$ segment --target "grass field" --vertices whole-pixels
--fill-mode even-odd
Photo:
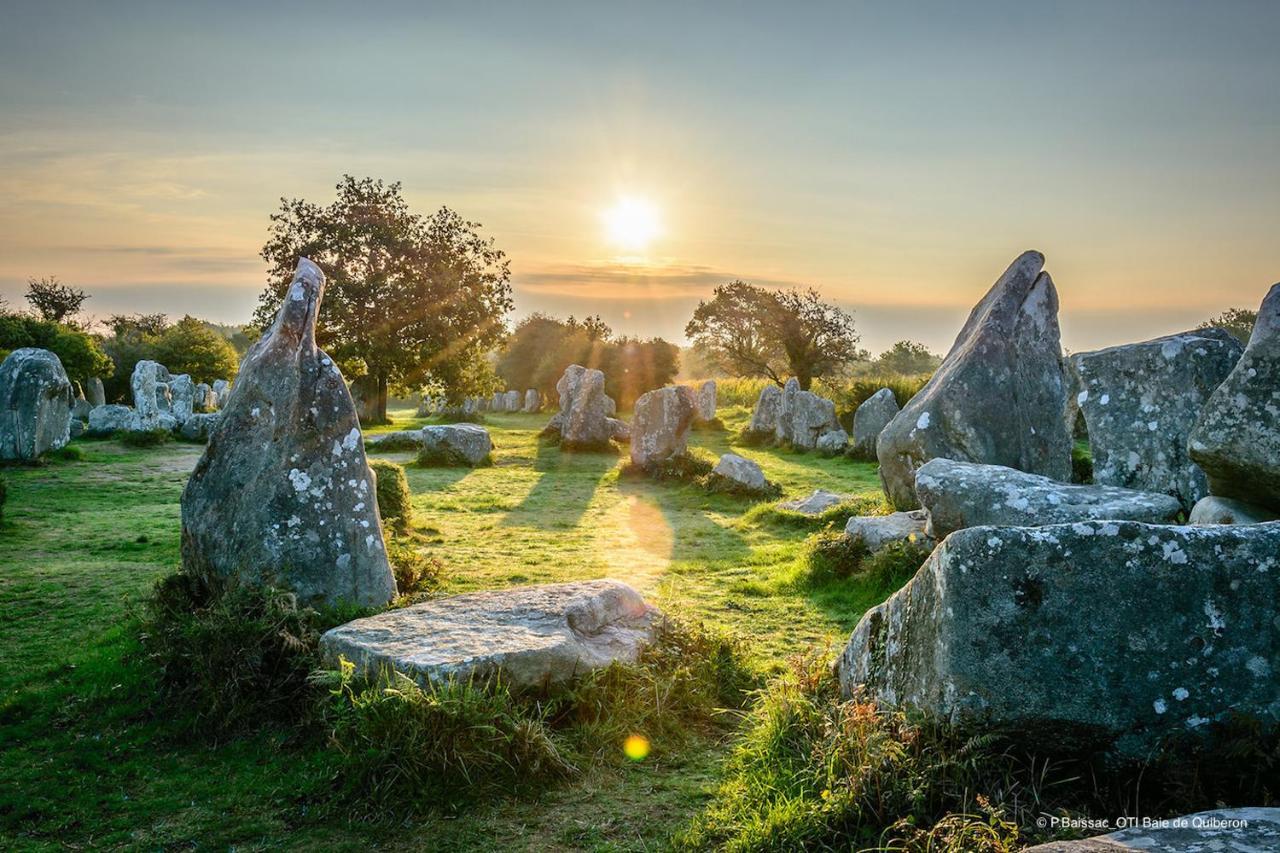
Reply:
[[[154,581],[178,567],[180,491],[203,448],[182,444],[137,450],[109,441],[80,443],[85,459],[7,470],[9,496],[0,537],[0,823],[3,849],[184,847],[254,849],[522,849],[655,850],[698,809],[714,786],[728,743],[704,742],[677,752],[658,750],[646,763],[605,767],[532,800],[507,801],[409,824],[350,822],[325,794],[333,778],[325,751],[295,744],[287,731],[268,731],[224,744],[192,743],[151,709],[145,671],[136,660],[135,606]],[[762,669],[777,669],[789,655],[843,640],[863,611],[883,598],[884,591],[854,580],[815,587],[797,582],[797,560],[809,531],[782,523],[740,498],[706,494],[694,486],[618,478],[624,455],[563,455],[535,438],[547,416],[489,415],[487,419],[496,446],[492,468],[408,468],[420,546],[449,568],[444,593],[605,576],[626,580],[667,611],[726,627],[749,640]],[[789,497],[819,488],[862,495],[879,492],[873,465],[779,451],[732,448],[759,462]],[[717,457],[748,416],[738,408],[722,412],[730,433],[693,433],[695,452]],[[398,411],[392,430],[413,425],[412,411]],[[409,464],[410,454],[386,454],[386,458]]]

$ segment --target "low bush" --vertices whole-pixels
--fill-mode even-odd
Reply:
[[[825,510],[817,515],[808,515],[773,504],[754,508],[744,516],[744,521],[803,530],[819,530],[830,527],[843,528],[848,519],[855,516],[882,515],[888,514],[891,510],[886,498],[880,493],[853,496]]]
[[[928,555],[928,551],[913,542],[904,542],[888,545],[873,554],[869,554],[860,540],[853,539],[841,531],[827,530],[810,537],[801,558],[804,580],[810,584],[820,584],[847,579],[856,575],[871,579],[877,589],[887,594],[893,592],[914,575]]]
[[[691,425],[691,431],[708,432],[717,432],[727,430],[724,424],[719,417],[706,420],[695,419]]]
[[[1280,784],[1280,735],[1250,720],[1234,719],[1218,727],[1209,738],[1167,742],[1156,761],[1117,764],[1100,754],[1029,749],[1030,740],[1020,732],[967,730],[896,711],[882,710],[858,697],[843,699],[829,664],[815,655],[794,660],[791,673],[771,684],[751,712],[722,784],[710,803],[675,840],[677,848],[752,850],[803,849],[874,849],[900,851],[1009,851],[1050,839],[1053,831],[1044,827],[1045,817],[1111,819],[1122,816],[1165,817],[1224,807],[1275,803]]]
[[[712,471],[714,464],[701,456],[691,453],[683,453],[649,465],[641,466],[629,461],[623,465],[620,471],[620,476],[634,478],[646,478],[660,482],[684,482],[702,485],[704,480]]]
[[[316,694],[307,676],[319,664],[318,643],[321,632],[345,620],[340,614],[325,615],[298,605],[293,595],[276,589],[235,585],[221,588],[181,571],[159,580],[142,606],[140,638],[144,659],[154,667],[160,704],[187,717],[190,731],[217,738],[252,729],[269,722],[292,724],[308,719],[314,713]]]
[[[731,441],[732,445],[757,448],[774,447],[777,443],[776,433],[769,431],[753,431],[748,427],[739,432]]]
[[[445,565],[439,558],[423,556],[409,541],[399,537],[393,536],[387,538],[386,544],[388,557],[395,579],[399,595],[413,595],[419,593],[436,591],[442,584],[446,574]]]
[[[384,524],[397,534],[406,534],[412,525],[413,511],[407,477],[403,467],[391,461],[380,459],[370,459],[369,464],[375,476],[376,496],[379,513]]]
[[[172,432],[161,427],[149,430],[122,430],[115,433],[114,437],[123,444],[130,447],[147,448],[163,445],[173,440]]]
[[[49,458],[64,461],[76,462],[85,460],[85,454],[84,449],[77,445],[69,444],[47,454]]]

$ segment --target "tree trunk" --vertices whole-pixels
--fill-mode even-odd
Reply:
[[[801,390],[809,391],[812,383],[812,377],[806,372],[800,372],[795,375]]]
[[[383,374],[377,375],[377,385],[376,416],[379,424],[386,424],[390,422],[387,415],[388,385],[387,377]]]

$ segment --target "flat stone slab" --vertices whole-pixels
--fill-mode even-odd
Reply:
[[[778,508],[808,516],[817,516],[848,499],[847,496],[821,489],[817,489],[808,496],[784,502],[778,504]]]
[[[1199,525],[1232,524],[1254,524],[1280,520],[1280,515],[1269,509],[1245,502],[1217,496],[1207,496],[1197,501],[1188,518],[1188,524]]]
[[[1280,809],[1254,807],[1216,810],[1160,820],[1152,819],[1149,824],[1087,839],[1052,842],[1028,848],[1026,853],[1120,853],[1124,851],[1142,851],[1146,853],[1257,853],[1280,850]]]
[[[1009,526],[1034,526],[1092,520],[1132,520],[1153,523],[1175,522],[1182,506],[1176,498],[1162,493],[1146,492],[1111,486],[1069,484],[1002,466],[962,462],[938,458],[928,462],[916,472],[916,493],[929,516],[929,532],[941,539],[957,530],[982,525]]]
[[[660,614],[631,587],[617,580],[602,580],[532,586],[465,594],[389,611],[353,621],[324,633],[320,650],[331,665],[341,657],[355,664],[359,672],[372,676],[385,667],[396,670],[422,684],[500,674],[507,685],[523,687],[560,683],[618,661],[632,662],[651,640]]]
[[[926,550],[932,550],[937,541],[927,532],[927,514],[922,510],[896,512],[881,516],[857,516],[850,518],[846,524],[845,533],[855,541],[860,541],[869,553],[875,553],[890,545],[902,542],[911,542]]]

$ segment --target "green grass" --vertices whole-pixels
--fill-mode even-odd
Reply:
[[[714,736],[700,737],[637,763],[607,763],[530,801],[497,800],[450,819],[422,818],[413,826],[351,822],[331,807],[335,771],[325,751],[294,748],[288,728],[268,728],[239,739],[196,743],[147,699],[133,619],[145,594],[179,564],[180,490],[204,448],[178,443],[138,449],[113,441],[76,442],[84,458],[4,471],[9,493],[0,533],[0,786],[0,846],[200,847],[366,849],[371,843],[395,849],[653,849],[691,819],[714,789],[727,746]],[[804,580],[805,526],[771,522],[739,497],[709,494],[699,486],[618,477],[626,455],[563,454],[536,439],[548,415],[486,414],[494,443],[493,466],[475,469],[406,467],[414,514],[411,542],[425,558],[439,560],[443,594],[531,583],[611,577],[629,582],[664,609],[750,639],[760,670],[780,670],[785,659],[811,646],[842,642],[863,611],[886,595],[874,577],[814,585]],[[730,450],[758,462],[789,499],[820,488],[873,499],[879,488],[872,464],[729,445],[749,417],[748,409],[721,409],[727,431],[694,433],[690,445],[710,459]],[[403,409],[378,433],[425,423]],[[412,453],[377,454],[404,465]]]

